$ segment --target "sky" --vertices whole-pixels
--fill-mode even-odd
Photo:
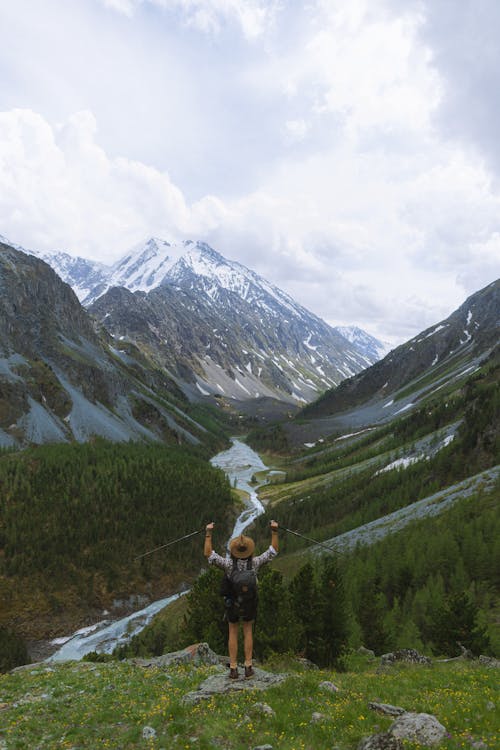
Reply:
[[[500,277],[500,2],[491,0],[162,0],[0,0],[0,234],[28,249],[58,250],[112,264],[134,245],[154,235],[167,240],[204,240],[226,257],[250,267],[332,325],[357,325],[391,344],[401,343],[449,315],[471,294]]]

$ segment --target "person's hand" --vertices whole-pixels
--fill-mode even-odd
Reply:
[[[212,532],[214,528],[214,522],[210,522],[210,523],[206,525],[206,531]]]
[[[270,523],[271,530],[277,532],[278,528],[278,524],[275,520],[271,520]]]

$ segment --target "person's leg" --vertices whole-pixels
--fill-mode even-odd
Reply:
[[[243,623],[244,645],[245,667],[252,667],[253,647],[253,620],[251,621],[244,621]]]
[[[229,629],[229,633],[228,648],[230,665],[230,669],[237,668],[238,639],[239,622],[228,622]]]

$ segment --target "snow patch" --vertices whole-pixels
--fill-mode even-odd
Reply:
[[[424,339],[425,339],[435,334],[439,331],[446,328],[448,324],[446,325],[442,325],[440,324],[424,337]]]
[[[196,381],[196,386],[201,393],[201,394],[205,396],[209,396],[210,394],[209,392],[202,388],[200,384],[197,382]]]
[[[429,459],[423,454],[416,456],[397,459],[375,473],[374,476],[384,473],[393,469],[400,468],[405,468],[418,462],[424,459]]]
[[[403,412],[413,407],[414,405],[413,403],[409,403],[400,409],[395,412],[395,414],[398,414]]]

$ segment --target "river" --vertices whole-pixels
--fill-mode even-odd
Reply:
[[[88,653],[94,651],[101,653],[111,653],[116,646],[125,644],[145,627],[157,613],[182,595],[180,593],[152,603],[146,607],[126,617],[114,621],[104,620],[86,628],[82,628],[72,635],[52,641],[52,645],[61,647],[46,660],[55,661],[79,660]],[[231,485],[248,493],[249,497],[245,508],[236,520],[231,538],[239,535],[265,510],[257,497],[256,490],[257,484],[251,484],[252,477],[255,473],[267,469],[260,456],[245,444],[233,437],[231,448],[218,454],[211,459],[212,465],[220,468],[228,475]]]

